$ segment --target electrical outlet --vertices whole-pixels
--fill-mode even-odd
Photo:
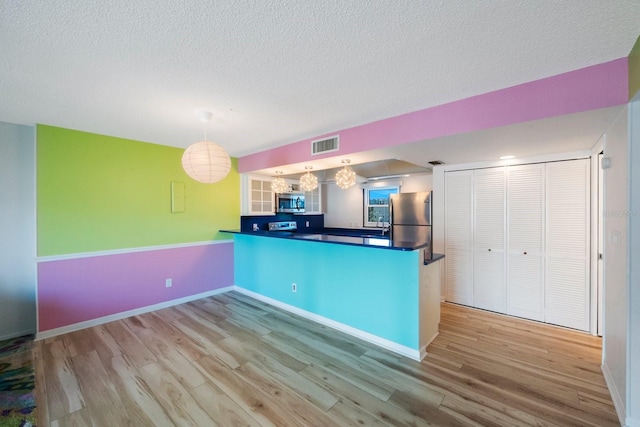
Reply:
[[[168,288],[172,287],[172,280],[171,278],[167,278],[165,281],[165,287]]]
[[[297,292],[297,285],[296,283],[292,283],[291,288],[292,292]]]

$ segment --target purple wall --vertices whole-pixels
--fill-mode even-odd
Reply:
[[[233,264],[233,242],[216,244],[81,258],[66,260],[39,262],[38,267],[38,299],[39,331],[41,332],[122,312],[198,294],[234,285]],[[173,286],[166,289],[164,281],[168,278],[173,279]]]
[[[266,168],[359,152],[451,135],[474,131],[624,104],[628,101],[628,57],[500,90],[347,129],[330,132],[324,136],[340,134],[340,151],[311,157],[309,142],[324,135],[239,158],[239,172],[244,173]]]

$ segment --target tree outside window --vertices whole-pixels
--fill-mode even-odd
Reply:
[[[385,187],[365,189],[364,206],[365,226],[378,226],[382,223],[390,223],[389,200],[389,196],[392,194],[397,194],[399,191],[399,187],[394,186],[392,187]]]

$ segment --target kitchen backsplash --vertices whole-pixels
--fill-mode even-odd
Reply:
[[[241,231],[253,231],[253,224],[257,224],[259,230],[268,231],[268,222],[285,221],[296,221],[298,230],[302,231],[315,230],[320,230],[324,228],[324,214],[312,215],[296,215],[288,213],[277,213],[276,215],[254,216],[241,216]],[[307,227],[307,221],[309,225]]]

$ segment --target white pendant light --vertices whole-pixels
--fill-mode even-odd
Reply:
[[[307,170],[307,173],[303,175],[300,179],[300,188],[306,192],[315,190],[318,186],[318,180],[316,176],[309,172],[314,168],[311,166],[305,166],[305,170]]]
[[[284,172],[278,171],[276,171],[276,178],[273,179],[271,183],[271,189],[272,189],[274,193],[278,194],[283,193],[288,191],[289,187],[289,186],[285,180],[280,176]]]
[[[347,189],[355,185],[356,181],[356,174],[348,165],[350,162],[350,160],[346,159],[341,162],[346,166],[342,169],[336,173],[336,183],[342,190]]]
[[[227,151],[218,144],[206,140],[206,125],[211,119],[213,113],[206,111],[199,111],[198,115],[200,119],[205,125],[204,140],[195,143],[189,146],[182,155],[182,165],[184,170],[190,177],[199,182],[208,184],[220,181],[227,176],[231,168],[231,161]]]

